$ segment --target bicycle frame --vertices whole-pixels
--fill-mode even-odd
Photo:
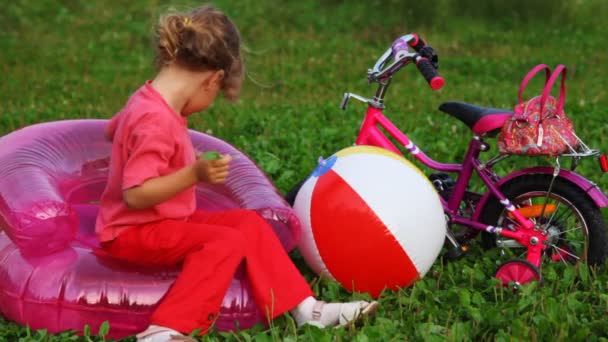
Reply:
[[[459,241],[467,241],[472,235],[466,230],[458,241],[452,225],[463,226],[476,231],[483,231],[510,239],[509,246],[527,248],[526,260],[515,259],[501,265],[495,275],[505,285],[510,281],[527,282],[533,278],[540,279],[540,265],[545,249],[552,247],[558,250],[558,256],[565,262],[561,252],[579,258],[554,244],[564,232],[558,227],[549,227],[554,215],[546,216],[557,211],[556,206],[549,203],[549,197],[553,191],[554,181],[559,178],[560,191],[578,193],[579,189],[599,208],[608,207],[608,197],[592,182],[574,172],[580,158],[597,155],[602,172],[608,172],[608,157],[597,150],[590,149],[577,137],[577,146],[569,146],[569,151],[556,157],[554,167],[544,166],[531,167],[499,176],[493,170],[494,165],[509,156],[502,154],[483,162],[479,158],[481,153],[490,149],[490,145],[484,141],[487,132],[496,132],[508,115],[501,110],[466,104],[449,104],[453,110],[441,110],[451,113],[471,127],[473,134],[461,164],[443,163],[429,157],[405,134],[394,125],[383,113],[385,96],[394,74],[407,65],[414,64],[433,91],[439,89],[445,84],[443,78],[437,71],[439,59],[433,48],[429,46],[414,32],[396,39],[392,44],[367,72],[368,84],[377,83],[378,87],[372,99],[351,93],[345,93],[339,107],[345,111],[350,98],[354,98],[367,104],[367,110],[354,144],[376,146],[403,156],[407,152],[428,168],[441,172],[430,176],[436,189],[443,208],[448,226],[446,237],[450,244],[447,255],[449,259],[459,258],[467,249]],[[540,186],[532,184],[530,180],[546,182],[550,177],[543,204],[536,204],[532,201],[517,202],[519,209],[504,194],[518,193],[514,189],[517,184]],[[507,224],[499,221],[499,227],[483,223],[481,218],[504,214],[494,212],[497,200],[506,211]],[[483,195],[468,190],[473,174],[477,174],[487,188]],[[562,157],[572,157],[570,170],[562,169],[558,159]],[[597,231],[604,228],[599,223],[593,225],[595,233],[605,240],[603,234]],[[597,248],[597,260],[603,260],[605,254]],[[455,182],[446,173],[457,173]],[[490,208],[489,216],[481,214]],[[593,210],[592,216],[602,215]],[[543,222],[542,218],[548,218],[549,222]],[[522,198],[515,194],[513,198]],[[520,272],[523,266],[526,272]],[[586,202],[587,198],[580,200]]]
[[[392,151],[398,154],[403,155],[400,149],[395,146],[381,129],[403,146],[409,153],[427,167],[439,171],[457,173],[458,177],[452,193],[447,201],[440,197],[445,212],[449,217],[451,223],[467,226],[474,229],[481,230],[513,239],[528,249],[527,260],[536,266],[540,266],[542,253],[547,234],[536,228],[534,222],[523,216],[498,188],[495,184],[493,173],[478,159],[481,152],[488,149],[487,144],[478,136],[473,136],[462,164],[450,164],[438,162],[429,157],[387,118],[382,114],[382,101],[376,101],[368,104],[366,114],[355,143],[357,145],[373,145]],[[511,230],[485,224],[458,214],[458,209],[464,197],[467,186],[474,172],[479,176],[492,194],[498,198],[503,206],[507,209],[523,229]],[[373,100],[378,100],[378,95]]]

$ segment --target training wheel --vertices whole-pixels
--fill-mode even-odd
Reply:
[[[523,259],[513,259],[515,260],[510,260],[502,264],[497,270],[495,274],[495,277],[500,280],[503,286],[507,288],[511,283],[513,291],[517,291],[521,285],[533,281],[537,281],[541,282],[541,278],[540,269],[528,261]]]

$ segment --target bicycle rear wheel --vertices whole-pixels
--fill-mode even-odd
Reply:
[[[585,262],[591,265],[603,264],[607,254],[606,224],[600,210],[584,191],[570,182],[559,177],[555,179],[549,193],[552,176],[547,174],[522,175],[513,179],[503,185],[500,189],[516,208],[535,206],[543,208],[552,207],[543,214],[541,209],[535,217],[529,217],[541,229],[546,229],[548,233],[547,246],[544,255],[550,261],[568,263]],[[518,225],[501,203],[496,198],[492,198],[485,206],[481,219],[484,223],[509,229]],[[513,240],[484,232],[482,236],[482,243],[485,248],[500,247],[509,258],[523,257],[526,252],[525,248]]]

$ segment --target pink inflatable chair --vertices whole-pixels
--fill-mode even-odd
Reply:
[[[175,279],[180,269],[146,269],[111,258],[100,251],[94,232],[94,223],[98,208],[96,204],[105,186],[111,144],[102,137],[106,120],[70,120],[45,123],[26,127],[0,138],[0,247],[0,312],[5,318],[34,329],[47,329],[50,334],[66,330],[82,331],[87,324],[94,333],[105,320],[110,324],[109,338],[120,338],[134,334],[147,326],[151,313]],[[297,218],[269,180],[251,160],[226,142],[198,132],[190,131],[195,149],[238,155],[232,162],[230,175],[224,185],[201,185],[197,187],[197,206],[209,210],[245,208],[256,210],[270,223],[287,251],[293,249],[299,236],[300,227]],[[237,272],[225,297],[216,325],[217,330],[245,329],[265,320],[253,300],[242,266]]]

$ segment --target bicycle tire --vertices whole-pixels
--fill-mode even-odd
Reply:
[[[552,200],[556,200],[574,213],[581,222],[587,254],[577,256],[590,265],[601,265],[606,258],[608,242],[606,235],[606,224],[600,209],[582,189],[565,179],[557,177],[554,181],[550,196]],[[552,179],[552,175],[546,174],[531,174],[515,178],[502,185],[500,190],[516,207],[523,200],[541,199],[546,196]],[[506,210],[496,197],[492,197],[483,208],[481,219],[484,223],[498,226],[502,224],[501,219],[507,219],[504,215]],[[496,248],[498,235],[482,232],[482,247],[487,248]],[[552,223],[549,217],[548,224],[554,224],[554,229],[560,229],[556,236],[565,234],[571,227],[560,227],[557,219]],[[564,240],[559,236],[557,240]],[[561,253],[557,247],[556,252]],[[554,213],[553,217],[559,215]],[[569,217],[564,218],[565,222]]]
[[[306,182],[307,178],[304,178],[304,179],[295,184],[289,191],[287,191],[283,198],[285,199],[288,204],[292,207],[293,207],[297,195],[300,189],[303,185]]]

